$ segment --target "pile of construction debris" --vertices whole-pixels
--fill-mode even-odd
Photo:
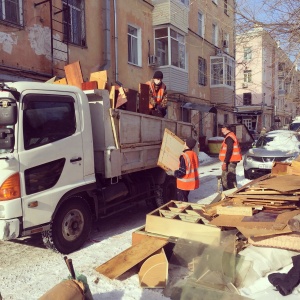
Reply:
[[[172,299],[183,299],[201,294],[201,299],[215,299],[215,297],[224,297],[230,299],[248,299],[240,295],[239,288],[244,287],[253,274],[251,274],[251,266],[240,253],[245,249],[250,249],[255,246],[282,251],[288,251],[288,257],[290,261],[292,256],[296,257],[300,249],[300,158],[290,164],[276,163],[273,168],[271,173],[252,181],[228,194],[222,193],[218,200],[208,205],[172,201],[147,214],[145,226],[134,232],[131,247],[97,268],[98,272],[112,279],[118,278],[122,274],[133,267],[141,267],[138,271],[141,287],[154,288],[160,287],[164,289],[164,294]],[[287,292],[291,293],[292,289]]]

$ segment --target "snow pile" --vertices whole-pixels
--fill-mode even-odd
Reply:
[[[205,153],[203,152],[199,152],[198,157],[198,159],[200,163],[207,162],[212,162],[213,160],[212,158]]]

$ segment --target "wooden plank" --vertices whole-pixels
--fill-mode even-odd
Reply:
[[[115,279],[139,263],[147,258],[158,250],[165,246],[168,242],[168,241],[154,237],[148,236],[139,243],[127,249],[111,259],[105,263],[96,268],[95,270],[100,273],[111,279]]]
[[[122,87],[119,87],[118,91],[119,91],[116,104],[115,107],[116,108],[118,108],[125,104],[127,102],[127,98],[124,90]]]
[[[296,195],[288,195],[276,194],[272,195],[268,194],[257,194],[257,195],[249,193],[240,193],[237,195],[229,195],[230,198],[237,197],[244,201],[247,199],[252,199],[253,201],[257,200],[261,200],[280,201],[299,201],[300,199],[300,197]]]
[[[137,91],[132,89],[128,89],[128,91],[126,93],[127,101],[126,106],[126,110],[134,112],[137,112],[137,97],[138,93]]]
[[[88,82],[83,82],[81,88],[83,90],[91,90],[98,89],[97,81],[90,81]]]
[[[116,89],[115,91],[115,86],[111,86],[110,92],[109,96],[111,104],[111,108],[115,108],[115,95]]]
[[[179,166],[179,158],[184,148],[184,141],[182,140],[178,137],[172,132],[169,129],[165,128],[162,143],[158,160],[157,165],[159,166],[165,170],[177,170]]]
[[[252,211],[252,207],[238,206],[218,206],[216,210],[216,213],[220,215],[238,215],[247,216],[251,216],[253,215]]]
[[[294,191],[299,189],[300,177],[297,175],[281,175],[283,176],[278,176],[264,181],[259,183],[260,188],[261,187],[265,187],[281,192],[287,192]]]
[[[104,89],[106,88],[107,80],[107,72],[105,69],[104,71],[100,71],[91,73],[90,76],[90,81],[96,81],[98,86],[98,89]]]
[[[140,113],[149,114],[149,86],[148,84],[144,84],[140,83],[139,86],[139,97],[138,110]]]
[[[64,78],[54,81],[54,84],[60,84],[67,85],[68,84],[66,78]]]
[[[140,270],[138,274],[140,283],[140,286],[144,288],[163,288],[166,286],[168,277],[168,261],[165,254],[165,253],[162,247],[159,253],[155,254],[154,255],[149,257],[142,265]]]
[[[119,139],[118,122],[115,117],[115,113],[113,109],[111,109],[109,110],[110,114],[111,122],[113,133],[113,135],[115,143],[116,149],[118,149],[120,148]]]
[[[76,86],[81,89],[83,81],[82,71],[81,70],[80,63],[81,62],[77,61],[73,63],[65,66],[64,67],[65,72],[67,81],[69,85],[71,85]]]
[[[254,245],[254,246],[273,247],[281,249],[286,249],[300,252],[300,234],[292,233],[288,234],[278,235],[274,235],[267,237],[258,237],[248,238],[248,243]]]

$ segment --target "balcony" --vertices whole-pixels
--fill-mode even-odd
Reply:
[[[176,27],[186,33],[188,33],[188,23],[189,7],[184,5],[180,1],[176,0],[153,0],[154,8],[153,13],[153,26],[157,26],[165,24],[170,24]]]

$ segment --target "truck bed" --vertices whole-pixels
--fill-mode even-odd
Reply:
[[[149,115],[118,109],[111,109],[108,92],[104,90],[94,90],[94,93],[87,93],[89,100],[92,120],[95,160],[96,172],[104,174],[105,178],[112,178],[124,174],[146,169],[152,168],[157,166],[161,144],[165,128],[167,128],[180,138],[185,139],[192,136],[193,124]]]

